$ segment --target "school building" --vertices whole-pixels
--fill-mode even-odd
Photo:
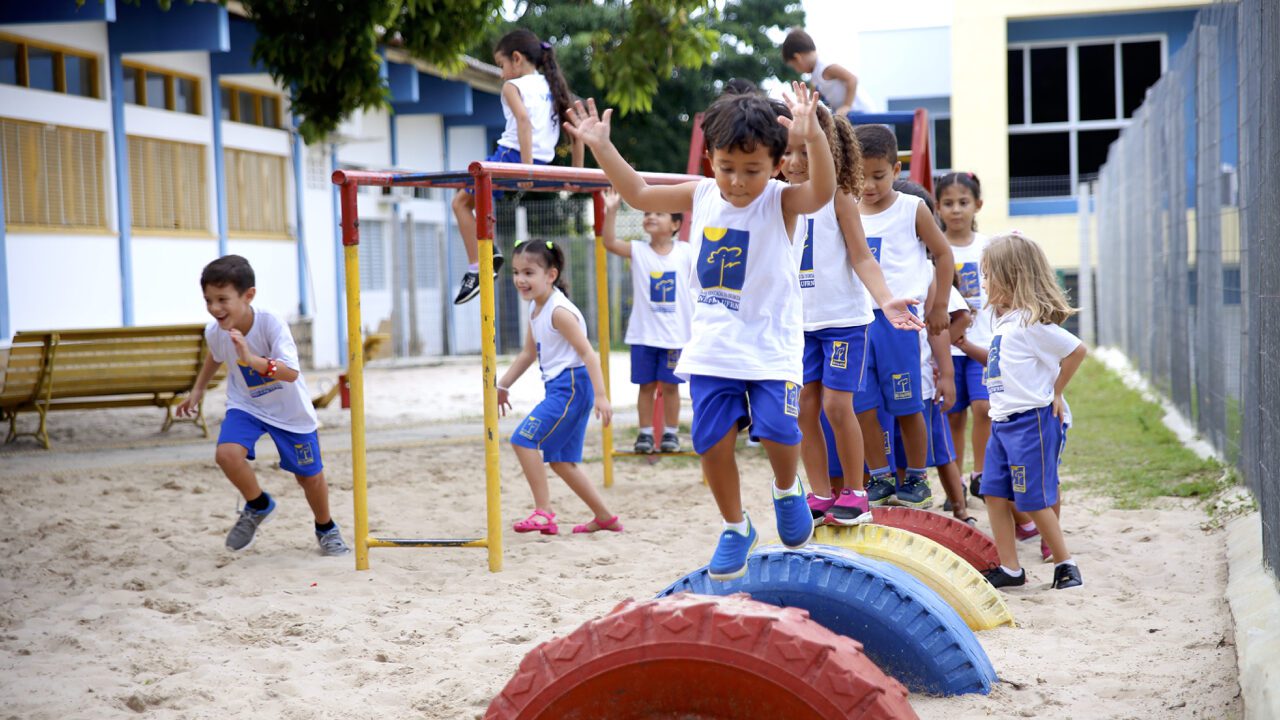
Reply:
[[[165,12],[154,2],[130,4],[116,0],[0,3],[0,350],[17,331],[207,322],[198,280],[202,266],[227,252],[246,256],[257,271],[257,305],[290,320],[305,358],[321,368],[346,364],[344,277],[336,198],[330,175],[336,169],[456,170],[487,155],[503,126],[498,68],[467,57],[465,70],[452,78],[394,48],[384,49],[382,66],[393,110],[357,113],[324,145],[305,145],[294,130],[287,92],[251,59],[256,32],[237,3],[176,2]],[[448,194],[439,190],[369,188],[359,196],[362,316],[369,330],[395,317],[398,343],[416,339],[415,354],[479,352],[479,302],[456,308],[451,300],[467,263],[453,229]]]
[[[1078,184],[1094,180],[1110,146],[1189,35],[1202,0],[955,0],[951,25],[860,34],[861,63],[853,70],[887,101],[888,110],[929,109],[936,169],[973,171],[982,182],[984,206],[977,218],[981,231],[988,233],[1017,228],[1041,243],[1072,289],[1079,264]]]

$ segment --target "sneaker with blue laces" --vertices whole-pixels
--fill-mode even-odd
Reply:
[[[744,535],[732,529],[726,528],[722,533],[708,568],[708,575],[712,580],[726,581],[742,577],[746,573],[749,554],[757,544],[759,536],[749,517],[744,513],[748,526],[748,533]]]
[[[791,490],[780,496],[776,485],[772,487],[777,529],[782,544],[790,549],[801,548],[810,542],[814,528],[813,517],[806,499],[803,484],[797,475]]]
[[[247,549],[252,545],[255,539],[257,529],[269,520],[276,508],[276,502],[273,497],[268,496],[268,507],[262,511],[256,511],[247,505],[242,508],[238,518],[226,539],[226,547],[230,550],[237,552]]]
[[[921,475],[908,473],[902,482],[895,487],[895,504],[902,506],[920,509],[926,509],[932,506],[933,501],[931,491],[926,477]]]
[[[887,475],[872,476],[866,488],[869,505],[872,507],[877,507],[892,504],[895,498],[895,485],[892,479]]]

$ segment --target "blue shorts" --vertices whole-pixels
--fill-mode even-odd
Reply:
[[[484,160],[487,162],[496,162],[521,164],[521,152],[517,149],[498,145],[492,153]],[[502,198],[504,195],[503,191],[495,190],[492,195],[495,201]],[[548,165],[549,163],[545,161],[534,160],[533,165]],[[464,190],[470,194],[474,194],[474,190],[471,186]],[[534,181],[534,188],[540,184],[536,181]],[[551,185],[558,185],[561,183],[552,182]]]
[[[669,349],[643,345],[632,345],[630,349],[631,361],[631,382],[639,386],[655,382],[679,384],[685,382],[673,373],[681,354],[681,349]]]
[[[1004,421],[992,423],[991,435],[987,445],[981,485],[982,494],[1005,498],[1013,501],[1017,509],[1024,512],[1032,512],[1050,507],[1059,501],[1058,469],[1066,439],[1066,429],[1061,421],[1053,415],[1052,404],[1041,408],[1016,414]]]
[[[951,356],[955,373],[956,401],[948,414],[963,413],[974,401],[990,401],[985,381],[985,367],[979,362],[967,356]]]
[[[776,442],[783,445],[798,445],[802,437],[798,425],[800,386],[790,381],[776,380],[753,381],[698,375],[692,375],[689,382],[693,407],[692,438],[695,452],[702,455],[729,433],[750,426],[750,437]]]
[[[565,370],[545,385],[546,396],[517,427],[509,440],[513,445],[540,450],[545,462],[581,463],[586,429],[594,404],[594,391],[585,366]]]
[[[255,446],[259,438],[265,433],[270,435],[279,453],[281,468],[298,476],[309,477],[320,474],[323,470],[317,431],[302,433],[290,432],[269,424],[242,410],[228,409],[219,433],[218,444],[228,443],[241,445],[248,450],[247,460],[256,459]]]
[[[820,381],[823,387],[845,392],[860,392],[863,388],[868,341],[867,326],[851,326],[804,332],[803,384]]]
[[[855,395],[854,402],[855,412],[860,413],[880,406],[894,417],[909,415],[925,410],[921,395],[921,364],[919,331],[897,329],[887,320],[881,310],[874,310],[875,318],[869,328],[869,350],[864,391]]]
[[[927,444],[926,467],[942,467],[954,461],[956,456],[953,440],[948,420],[941,410],[941,404],[930,402],[929,407],[923,414],[925,424]],[[906,455],[902,441],[900,426],[894,425],[894,450],[892,455],[898,468],[905,469],[907,465]]]
[[[833,431],[826,418],[825,414],[821,414],[820,419],[827,445],[828,473],[831,478],[845,478],[843,467],[835,448]],[[881,429],[881,442],[887,459],[886,467],[894,467],[894,448],[892,440],[896,424],[893,417],[878,408],[876,412]],[[863,472],[869,474],[870,469],[864,460]]]

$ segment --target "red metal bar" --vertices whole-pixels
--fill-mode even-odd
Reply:
[[[475,179],[475,191],[474,195],[476,208],[476,237],[481,239],[495,240],[494,227],[495,227],[491,175],[483,170],[477,171],[474,163],[470,169]]]
[[[342,241],[344,246],[359,245],[359,227],[357,203],[358,186],[354,184],[342,184],[340,188],[340,201],[342,232],[343,236]],[[335,176],[343,172],[337,171]]]
[[[508,163],[475,162],[470,165],[467,172],[415,173],[400,173],[347,170],[340,170],[333,173],[332,179],[335,184],[364,186],[457,187],[473,186],[475,177],[485,172],[494,181],[517,181],[528,183],[527,189],[537,191],[551,191],[590,192],[612,185],[602,170],[551,166],[536,166]],[[701,180],[701,176],[663,173],[640,173],[641,177],[650,185],[668,185]]]
[[[929,130],[927,112],[924,108],[917,108],[914,112],[912,134],[910,170],[910,178],[931,194],[933,193],[933,183],[932,162],[929,143]]]

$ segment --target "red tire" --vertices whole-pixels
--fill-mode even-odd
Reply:
[[[954,552],[982,573],[1000,565],[994,540],[986,534],[962,521],[936,513],[905,507],[877,507],[872,509],[873,522],[909,531],[933,540]]]
[[[746,594],[722,597],[681,594],[664,599],[624,602],[607,615],[584,624],[569,635],[546,642],[527,653],[515,675],[488,707],[485,720],[586,720],[605,717],[615,720],[679,717],[694,720],[727,720],[731,718],[862,718],[866,720],[918,718],[908,703],[906,689],[867,659],[858,642],[836,634],[808,619],[808,613],[794,608],[783,609],[751,600]]]

